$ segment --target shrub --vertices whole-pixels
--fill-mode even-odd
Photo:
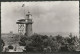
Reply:
[[[50,53],[51,52],[65,51],[76,51],[77,45],[76,47],[78,40],[78,38],[77,37],[73,37],[72,34],[68,35],[70,36],[65,38],[60,35],[54,36],[56,37],[50,36],[50,37],[46,35],[35,34],[33,35],[32,36],[28,38],[22,37],[20,40],[20,45],[22,45],[27,46],[25,48],[27,53],[27,51],[30,52],[44,52],[44,48],[48,49],[46,48],[50,47],[51,49]],[[47,52],[49,52],[48,50]]]

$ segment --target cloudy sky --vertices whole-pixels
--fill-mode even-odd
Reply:
[[[36,33],[43,32],[78,32],[79,30],[79,2],[77,1],[56,1],[50,2],[46,1],[48,2],[2,2],[1,5],[1,32],[3,33],[7,33],[11,31],[14,31],[12,32],[17,33],[18,31],[18,25],[16,24],[17,20],[25,18],[24,17],[24,8],[25,10],[26,14],[28,10],[31,12],[34,23],[33,24],[33,32],[38,32]],[[22,7],[22,4],[25,4],[25,8]]]

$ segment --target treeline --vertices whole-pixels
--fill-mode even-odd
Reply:
[[[74,36],[70,33],[69,37],[64,37],[60,35],[54,36],[49,36],[45,35],[35,34],[29,37],[23,36],[25,37],[21,37],[19,44],[22,46],[25,46],[25,48],[24,52],[65,52],[65,51],[69,52],[69,51],[71,52],[76,51],[77,47],[78,49],[79,42],[79,38],[78,40],[77,36]]]

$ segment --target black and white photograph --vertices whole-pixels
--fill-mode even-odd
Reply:
[[[27,52],[33,53],[33,52],[37,53],[42,52],[40,53],[45,53],[50,52],[48,53],[55,52],[80,52],[80,42],[79,25],[79,1],[28,1],[30,2],[24,1],[26,2],[1,2],[1,52],[22,52],[29,53]]]

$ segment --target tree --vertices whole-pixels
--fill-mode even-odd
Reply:
[[[24,46],[26,45],[25,40],[26,42],[27,38],[23,36],[23,37],[20,38],[20,40],[19,45]]]
[[[48,36],[46,35],[42,35],[41,37],[43,40],[48,38]]]
[[[3,52],[3,48],[5,44],[2,38],[1,41],[1,49]]]
[[[47,49],[48,45],[51,49],[51,52],[56,52],[60,50],[61,44],[57,41],[56,37],[51,37],[53,38],[49,37],[42,42],[45,44],[43,44]]]
[[[35,34],[30,37],[32,42],[30,44],[26,46],[26,50],[27,52],[29,48],[31,52],[31,49],[34,53],[34,51],[38,52],[42,51],[42,45],[43,41],[41,37],[41,35],[37,34]],[[26,43],[27,43],[27,42],[26,41]],[[27,47],[28,47],[28,48],[27,49]]]
[[[70,35],[68,39],[67,37],[67,41],[68,45],[66,46],[68,46],[68,50],[71,51],[76,51],[78,43],[78,38],[74,36]]]
[[[61,43],[65,40],[64,39],[62,36],[58,35],[56,36],[54,37],[56,37],[56,41],[59,43]]]

